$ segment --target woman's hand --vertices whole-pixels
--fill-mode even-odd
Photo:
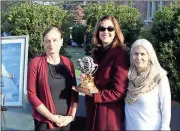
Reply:
[[[56,123],[57,126],[61,127],[66,126],[71,122],[73,121],[73,116],[61,116],[61,119],[63,119],[63,122],[60,123]]]
[[[64,120],[62,116],[60,115],[53,115],[51,119],[52,121],[53,122],[57,124],[58,122],[58,124],[63,123]]]
[[[94,94],[99,92],[100,91],[96,88],[92,87],[86,87],[88,88],[81,87],[81,84],[79,84],[78,87],[73,86],[72,89],[77,92],[84,93],[82,94],[88,95],[92,97],[93,95]],[[86,74],[81,73],[80,76],[80,80],[81,82],[89,76]]]
[[[97,93],[100,91],[96,88],[92,87],[93,88],[89,88],[77,87],[73,86],[72,88],[74,91],[84,93],[86,95],[93,96],[93,94]]]

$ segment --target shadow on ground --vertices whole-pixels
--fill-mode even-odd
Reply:
[[[178,106],[174,105],[172,106],[171,117],[171,122],[170,127],[171,125],[171,130],[180,130],[180,105]]]
[[[8,131],[23,130],[33,130],[34,128],[34,123],[31,114],[31,108],[28,102],[26,104],[26,108],[7,108],[9,109],[5,112],[1,112],[1,130],[4,130],[6,124],[6,128]],[[86,122],[85,115],[85,111],[84,96],[80,96],[79,106],[76,118],[74,122],[72,124],[72,130],[70,131],[85,131],[85,120]],[[172,110],[171,125],[171,130],[180,130],[180,106],[172,106]],[[4,122],[3,117],[5,114],[5,125]]]

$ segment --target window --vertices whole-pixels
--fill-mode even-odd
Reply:
[[[164,1],[148,1],[148,5],[147,8],[148,6],[147,11],[147,20],[145,21],[152,21],[152,19],[154,16],[154,12],[159,10],[160,9],[161,9],[164,4]]]
[[[126,1],[125,0],[125,5],[129,5],[130,7],[134,7],[134,2],[136,1],[130,1],[132,0],[128,1],[130,0]]]
[[[149,17],[152,18],[152,2],[149,2],[149,7],[148,5],[149,9],[148,7],[149,11]]]
[[[155,3],[154,1],[155,11],[156,11],[160,9],[160,1],[156,1]]]

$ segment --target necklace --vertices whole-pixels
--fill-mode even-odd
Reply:
[[[51,60],[47,58],[47,62],[53,65],[56,65],[60,63],[60,58],[56,59],[51,59]]]

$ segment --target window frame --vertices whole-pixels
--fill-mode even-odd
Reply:
[[[146,22],[154,22],[152,20],[154,17],[154,12],[162,8],[164,5],[164,1],[162,0],[158,0],[160,1],[148,1],[147,10],[147,16],[146,20],[143,21]],[[156,6],[155,8],[157,2],[159,2],[159,6],[158,4],[159,8],[156,10]]]

